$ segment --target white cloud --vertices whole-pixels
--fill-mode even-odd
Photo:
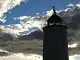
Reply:
[[[76,54],[72,56],[69,56],[69,60],[80,60],[80,55]]]
[[[70,48],[76,48],[78,44],[77,43],[75,43],[67,46]]]
[[[13,8],[18,5],[21,5],[19,4],[25,0],[0,0],[0,16],[1,18],[4,14],[5,13],[9,10]],[[0,19],[3,23],[2,19],[3,20],[5,21],[5,20],[0,18]]]
[[[47,16],[51,16],[53,14],[53,10],[51,9],[50,11],[46,11],[46,14]]]
[[[66,5],[69,7],[73,7],[75,5],[71,4]]]
[[[34,16],[36,17],[26,16],[19,16],[21,17],[16,17],[13,19],[18,20],[16,19],[22,20],[20,22],[23,28],[24,27],[27,31],[29,27],[30,28],[36,27],[40,29],[41,31],[42,29],[42,28],[44,25],[46,19],[44,18],[46,17]]]
[[[80,3],[78,4],[75,5],[79,7],[80,7]]]
[[[1,49],[0,48],[0,52],[10,53],[8,51]]]
[[[30,18],[30,16],[21,16],[17,18],[18,17],[13,18],[16,20],[19,19],[20,20],[24,20]]]
[[[0,19],[0,23],[1,22],[5,23],[6,21],[4,18],[2,19]]]
[[[53,9],[52,9],[48,11],[46,11],[46,16],[51,16],[53,13]],[[56,13],[60,13],[62,10],[57,11],[56,9]]]
[[[8,56],[0,56],[0,60],[43,60],[43,57],[41,55],[35,54],[28,54],[18,53],[14,53]]]
[[[0,17],[0,22],[5,23],[6,21],[6,16],[2,17]]]
[[[29,16],[21,16],[19,17],[15,17],[12,19],[17,20],[17,19],[20,20],[26,20],[26,21],[35,19],[37,16],[33,17]],[[40,18],[39,15],[38,17]]]
[[[0,16],[1,16],[5,13],[10,9],[11,9],[17,5],[21,4],[20,3],[20,0],[3,0],[1,4],[0,12]]]
[[[40,13],[36,13],[36,15],[40,15]]]

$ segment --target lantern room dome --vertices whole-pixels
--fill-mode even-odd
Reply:
[[[47,24],[50,25],[51,23],[55,24],[58,23],[62,24],[63,22],[62,18],[57,15],[55,10],[53,6],[53,12],[54,12],[52,16],[47,20]]]

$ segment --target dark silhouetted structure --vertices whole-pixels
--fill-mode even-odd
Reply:
[[[53,9],[54,13],[47,21],[47,26],[43,27],[44,37],[44,41],[43,46],[44,44],[43,55],[44,59],[42,60],[68,60],[68,46],[67,33],[67,27],[64,23],[62,19],[58,16],[57,17],[56,12],[54,8],[53,6]]]

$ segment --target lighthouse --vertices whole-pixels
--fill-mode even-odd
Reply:
[[[69,60],[68,57],[68,46],[67,33],[67,27],[64,23],[64,22],[61,17],[59,17],[56,13],[55,7],[53,7],[53,12],[54,12],[51,17],[47,20],[47,26],[43,27],[44,36],[43,47],[43,57],[44,59],[42,60]]]

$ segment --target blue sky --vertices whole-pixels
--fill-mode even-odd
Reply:
[[[53,4],[54,5],[55,5],[57,9],[58,10],[66,8],[66,6],[70,3],[75,4],[79,2],[79,0],[29,0],[27,4],[25,6],[27,12],[25,13],[28,15],[35,15],[38,11],[38,13],[42,13],[46,11],[51,9]]]
[[[66,8],[69,3],[75,4],[79,2],[79,0],[30,0],[26,3],[22,2],[19,6],[17,6],[14,8],[10,10],[6,13],[5,14],[7,21],[4,23],[0,23],[1,24],[16,24],[20,22],[19,20],[15,20],[13,19],[14,17],[25,16],[25,15],[28,16],[35,16],[37,12],[38,13],[43,14],[43,12],[47,12],[45,11],[52,9],[52,5],[55,5],[57,10],[61,10],[65,8]],[[25,1],[26,1],[27,0],[25,0]],[[12,13],[9,13],[10,12]]]

